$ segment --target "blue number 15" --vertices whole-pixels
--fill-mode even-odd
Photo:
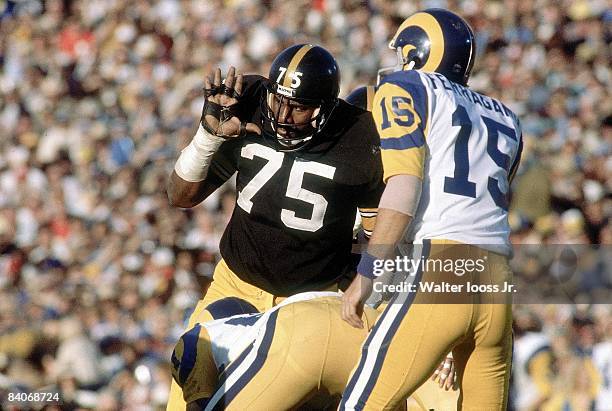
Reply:
[[[444,188],[445,192],[453,194],[475,198],[476,196],[476,183],[469,180],[469,160],[468,143],[472,130],[472,123],[464,106],[459,105],[452,116],[452,126],[461,126],[455,143],[454,157],[455,169],[452,177],[445,177]],[[511,160],[509,156],[498,149],[498,142],[500,133],[505,135],[517,142],[517,139],[515,130],[503,124],[497,122],[485,116],[481,116],[487,130],[487,153],[497,165],[508,172],[511,165]],[[499,188],[499,181],[489,176],[488,178],[487,187],[496,205],[506,210],[508,209],[508,201],[506,195]]]

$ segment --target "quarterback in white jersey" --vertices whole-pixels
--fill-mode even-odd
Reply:
[[[507,216],[509,183],[517,167],[521,145],[521,133],[517,116],[499,101],[475,92],[460,84],[450,81],[440,73],[422,73],[414,70],[391,74],[385,78],[378,90],[376,101],[389,105],[388,109],[393,110],[393,104],[387,101],[405,99],[405,110],[410,111],[410,101],[414,101],[414,123],[420,121],[424,126],[424,140],[418,141],[409,131],[411,126],[401,126],[406,133],[397,139],[399,126],[384,128],[381,144],[385,167],[385,178],[404,172],[403,163],[407,161],[405,149],[414,148],[414,160],[422,170],[414,170],[415,174],[422,178],[422,190],[418,207],[406,239],[420,244],[424,238],[442,238],[468,244],[480,245],[484,248],[509,255],[511,248],[509,241],[510,230]],[[382,117],[383,111],[374,111]],[[390,138],[385,138],[388,129]]]
[[[376,87],[369,86],[355,90],[347,99],[351,103],[371,110],[382,130],[381,137],[382,154],[385,159],[385,182],[392,176],[409,173],[422,179],[422,191],[416,212],[404,240],[420,244],[424,238],[443,238],[469,244],[477,244],[487,249],[507,255],[512,254],[509,239],[510,230],[507,218],[509,186],[519,163],[522,146],[520,124],[515,114],[498,100],[475,92],[460,84],[450,81],[440,73],[425,73],[414,70],[386,75]],[[413,131],[419,125],[425,129],[423,138]],[[394,115],[393,124],[388,118]]]
[[[379,133],[386,188],[380,202],[377,220],[367,251],[362,254],[357,275],[343,297],[343,318],[356,327],[364,326],[359,317],[364,302],[371,293],[378,268],[389,262],[398,243],[411,242],[422,245],[420,266],[413,275],[415,288],[395,295],[365,341],[360,358],[344,392],[340,410],[392,410],[420,386],[446,353],[453,351],[461,394],[457,405],[463,410],[506,410],[512,350],[511,293],[497,293],[513,281],[507,259],[511,254],[507,216],[509,185],[518,164],[522,146],[519,122],[515,114],[499,101],[472,91],[466,86],[475,58],[475,36],[467,22],[452,12],[441,9],[428,9],[408,17],[400,26],[390,44],[398,54],[398,70],[383,77],[372,102],[372,113]],[[457,268],[469,260],[473,263],[487,261],[483,267],[460,272],[443,268],[441,262]],[[427,293],[423,284],[452,288],[453,292]]]

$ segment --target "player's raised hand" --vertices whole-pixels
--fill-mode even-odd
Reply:
[[[342,300],[342,319],[356,328],[363,328],[364,326],[362,319],[363,309],[365,302],[372,292],[373,284],[373,280],[359,274],[358,273],[343,295]]]
[[[243,77],[242,73],[237,73],[235,67],[231,66],[224,81],[222,81],[221,69],[217,68],[211,75],[205,78],[205,91],[206,101],[202,118],[202,122],[206,129],[216,135],[226,138],[230,138],[242,136],[247,132],[251,132],[261,134],[260,128],[254,123],[249,123],[238,118],[236,114],[235,107],[238,103],[243,90]]]
[[[235,67],[231,66],[224,81],[222,81],[222,75],[221,70],[219,67],[209,76],[205,77],[205,90],[213,90],[214,94],[208,95],[207,100],[226,107],[238,103],[238,98],[242,91],[242,87],[243,77],[241,73],[236,73]]]

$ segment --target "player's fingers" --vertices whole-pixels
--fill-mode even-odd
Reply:
[[[346,301],[343,302],[342,310],[342,314],[343,320],[353,326],[352,321],[349,310],[349,303]]]
[[[214,86],[216,87],[220,87],[221,85],[221,70],[219,67],[215,70],[214,77]]]
[[[447,359],[445,361],[443,369],[441,373],[440,382],[440,387],[442,388],[446,388],[446,386],[447,382],[451,379],[450,377],[452,374],[452,361],[451,361]]]
[[[220,104],[224,106],[229,106],[234,104],[238,101],[234,97],[235,93],[234,88],[235,78],[235,74],[236,70],[234,66],[230,66],[226,77],[223,81],[222,93],[220,96]]]
[[[444,362],[441,362],[436,369],[432,375],[431,378],[432,381],[436,381],[436,380],[440,373],[443,367]]]
[[[351,306],[351,311],[349,312],[352,323],[355,328],[363,328],[363,324],[361,319],[357,311],[354,306],[352,308]]]
[[[355,315],[352,315],[351,318],[351,323],[354,328],[363,329],[363,325],[359,317]]]
[[[357,328],[361,328],[360,325],[360,318],[358,317],[357,310],[357,305],[355,301],[354,302],[352,298],[348,298],[350,299],[347,299],[347,313],[352,325]]]
[[[450,378],[447,378],[445,386],[445,391],[449,391],[453,386],[454,382],[452,377],[448,377]]]
[[[445,387],[444,387],[446,391],[450,390],[452,387],[454,382],[455,366],[453,361],[451,364],[451,368],[450,368],[448,377],[446,380]]]
[[[213,76],[206,76],[204,81],[205,89],[208,90],[212,90],[213,88],[213,78],[214,74],[211,75]],[[205,94],[205,98],[206,98],[210,101],[215,101],[216,103],[217,98],[216,96],[211,94],[212,95]]]
[[[446,380],[447,376],[443,372],[439,374],[441,375],[440,376],[438,382],[439,387],[442,388],[444,387],[444,384]]]
[[[260,127],[253,123],[247,123],[246,126],[246,131],[248,132],[255,133],[259,135],[262,133]]]
[[[235,67],[231,66],[230,67],[227,74],[224,85],[225,83],[226,88],[231,89],[233,89],[235,78]]]
[[[439,384],[440,388],[443,388],[448,377],[450,372],[451,365],[449,361],[445,360],[442,366],[442,370],[440,371],[439,380]]]
[[[343,300],[343,319],[347,322],[352,326],[356,328],[362,328],[360,321],[356,314],[355,305],[348,300]]]
[[[350,324],[347,313],[347,309],[345,303],[343,302],[341,309],[341,316],[343,320],[344,321],[349,323]]]
[[[242,73],[238,73],[236,76],[236,78],[234,88],[235,92],[239,95],[241,95],[242,91],[243,83],[243,75]]]
[[[348,323],[352,325],[350,316],[349,311],[350,302],[348,300],[349,295],[348,294],[349,290],[347,290],[347,291],[342,297],[342,306],[341,310],[342,314],[342,319]]]

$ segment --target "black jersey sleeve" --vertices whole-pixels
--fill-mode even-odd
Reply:
[[[225,183],[237,171],[238,165],[238,157],[241,144],[237,138],[223,142],[218,150],[214,155],[205,182],[214,186],[219,187]]]
[[[379,200],[384,190],[383,173],[383,168],[380,147],[380,139],[373,120],[371,113],[367,110],[343,104],[343,118],[351,118],[349,129],[346,133],[350,135],[351,142],[349,151],[350,157],[346,159],[353,164],[352,173],[357,177],[356,182],[357,182],[355,194],[358,208],[374,208],[378,207]]]
[[[375,173],[373,173],[371,180],[359,187],[357,195],[357,204],[359,208],[377,208],[381,197],[385,187],[383,180],[382,169],[382,162],[380,167],[374,167]]]
[[[384,189],[382,161],[380,151],[380,140],[372,118],[371,113],[362,108],[353,107],[354,115],[350,131],[357,150],[353,150],[353,160],[354,166],[352,170],[359,178],[354,192],[356,205],[359,209],[361,220],[361,225],[366,238],[371,235],[374,228],[378,205]]]

